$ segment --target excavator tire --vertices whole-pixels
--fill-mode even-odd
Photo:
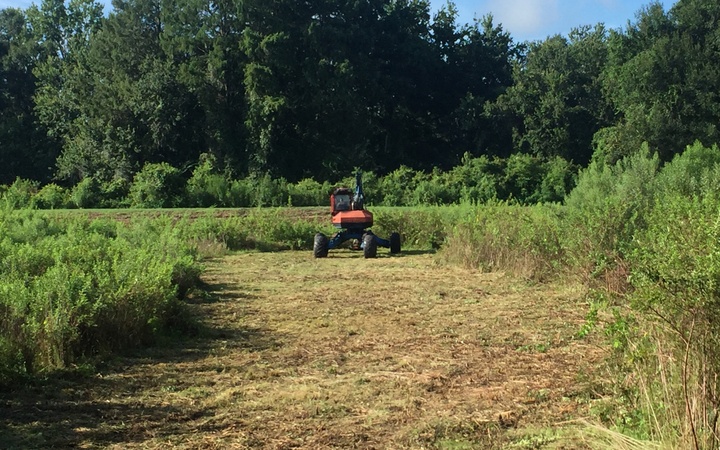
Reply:
[[[328,237],[321,233],[317,233],[314,239],[313,254],[315,258],[323,258],[328,256]]]
[[[377,254],[377,242],[374,235],[370,233],[364,235],[363,240],[363,252],[365,258],[376,258]]]

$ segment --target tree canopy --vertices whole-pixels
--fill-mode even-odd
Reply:
[[[457,9],[452,1],[432,15],[428,0],[114,0],[112,10],[105,16],[99,3],[89,0],[43,0],[38,7],[0,10],[0,183],[10,183],[17,177],[72,184],[91,176],[102,182],[131,179],[148,163],[168,163],[187,175],[204,155],[212,155],[221,170],[241,176],[270,174],[295,181],[311,177],[323,180],[341,178],[357,166],[384,175],[404,165],[418,170],[449,169],[462,163],[464,155],[506,158],[518,154],[585,165],[594,159],[611,163],[639,149],[644,141],[666,161],[697,139],[709,145],[719,141],[720,105],[720,8],[713,0],[679,0],[668,12],[656,1],[641,9],[625,29],[608,30],[603,24],[579,27],[538,42],[518,42],[488,15],[470,24],[459,24]]]

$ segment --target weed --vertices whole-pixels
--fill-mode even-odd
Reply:
[[[126,226],[115,223],[115,230],[109,230],[106,224],[98,227],[81,220],[56,220],[24,213],[10,213],[2,217],[0,224],[7,232],[0,246],[3,257],[0,269],[4,282],[0,288],[0,310],[4,314],[0,321],[0,365],[5,378],[11,378],[10,373],[19,371],[31,375],[67,367],[99,353],[142,345],[153,341],[155,336],[171,329],[190,330],[193,326],[179,301],[197,284],[200,270],[193,249],[173,235],[171,228],[161,223],[144,223]],[[27,229],[29,223],[37,225]],[[31,238],[33,245],[26,243]]]

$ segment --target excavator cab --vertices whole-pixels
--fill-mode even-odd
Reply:
[[[348,211],[353,209],[351,200],[352,196],[350,189],[344,188],[335,189],[331,197],[331,213],[334,215],[340,212],[344,211]]]

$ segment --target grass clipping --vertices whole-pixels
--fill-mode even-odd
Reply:
[[[195,299],[193,307],[207,328],[198,339],[120,359],[100,375],[36,392],[7,394],[3,419],[8,425],[7,442],[20,447],[191,448],[285,449],[378,448],[410,449],[527,448],[588,448],[585,439],[566,424],[588,415],[595,368],[601,357],[597,345],[576,337],[585,312],[578,305],[578,292],[562,286],[530,284],[491,273],[437,265],[433,255],[420,252],[391,257],[381,251],[375,260],[364,260],[359,253],[340,249],[325,259],[313,259],[310,252],[247,253],[225,256],[209,263],[203,279],[212,295]]]

